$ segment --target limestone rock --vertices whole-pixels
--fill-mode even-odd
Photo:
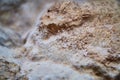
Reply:
[[[30,80],[96,80],[89,74],[80,74],[76,71],[65,65],[57,64],[49,61],[46,61],[42,62],[28,62],[23,65],[23,72],[24,70],[27,75],[28,75],[29,79]]]
[[[117,1],[113,0],[94,0],[82,2],[80,1],[71,1],[67,0],[69,1],[62,1],[64,2],[57,3],[52,6],[40,16],[38,23],[30,33],[26,43],[17,58],[22,59],[21,65],[21,72],[29,78],[29,80],[50,80],[48,79],[55,80],[108,80],[119,80],[120,78],[120,66],[119,62],[120,58],[120,8]]]
[[[16,59],[15,61],[13,57],[12,54],[13,56],[13,51],[5,47],[1,47],[0,45],[0,80],[29,80],[23,75],[21,75],[20,71],[21,69],[19,65],[17,64]]]

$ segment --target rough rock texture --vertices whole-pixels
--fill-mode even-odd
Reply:
[[[0,80],[28,80],[25,76],[20,74],[20,70],[21,70],[20,66],[16,63],[16,59],[15,61],[13,57],[12,54],[13,56],[13,51],[5,47],[0,46]]]
[[[16,60],[18,61],[21,69],[21,74],[25,75],[29,80],[120,80],[120,26],[120,6],[119,6],[117,1],[113,0],[98,0],[82,1],[82,2],[78,0],[76,2],[67,0],[69,1],[65,1],[58,3],[54,4],[51,8],[47,9],[47,11],[43,12],[40,17],[37,26],[36,25],[32,31],[31,31],[26,43],[23,48],[21,48],[20,54],[15,55]],[[18,48],[17,51],[19,51]]]
[[[96,79],[90,76],[92,75],[88,74],[80,74],[75,70],[74,70],[69,67],[65,65],[57,64],[49,61],[49,62],[47,61],[43,61],[45,62],[30,62],[24,63],[23,69],[25,69],[22,71],[27,71],[26,73],[29,78],[29,80],[93,80]],[[34,70],[33,68],[34,66]]]

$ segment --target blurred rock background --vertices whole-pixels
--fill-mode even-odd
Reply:
[[[0,45],[8,47],[14,47],[21,46],[22,42],[22,35],[23,37],[25,33],[30,30],[33,25],[34,25],[37,18],[39,14],[46,4],[48,3],[48,4],[59,0],[0,0]]]

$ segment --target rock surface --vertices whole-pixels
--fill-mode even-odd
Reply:
[[[26,72],[29,78],[29,80],[94,80],[93,76],[92,78],[90,74],[80,74],[76,71],[65,65],[57,64],[49,61],[49,62],[47,61],[43,61],[45,62],[29,62],[25,63],[23,67],[24,67],[24,70],[22,71],[28,71]],[[34,66],[34,70],[33,68]]]
[[[31,31],[26,41],[26,43],[23,47],[19,49],[17,47],[12,63],[8,61],[10,65],[13,63],[19,67],[20,67],[20,71],[16,68],[15,70],[17,70],[18,74],[23,75],[23,78],[25,77],[25,80],[120,80],[120,6],[119,6],[117,1],[113,0],[93,0],[83,1],[75,0],[77,1],[72,1],[66,0],[68,1],[62,1],[51,6],[50,9],[48,6],[41,14],[39,18],[38,23]],[[3,71],[7,72],[6,67],[6,66],[10,66],[3,60],[1,60],[1,64],[5,64]],[[15,76],[10,78],[12,79],[16,79],[16,75],[13,75]],[[10,68],[8,71],[13,68],[9,67]],[[2,73],[2,75],[7,76]],[[2,78],[1,75],[0,78]],[[9,72],[8,75],[9,77]]]
[[[50,8],[40,17],[37,25],[34,30],[30,33],[30,37],[27,39],[27,43],[25,44],[25,48],[23,52],[25,56],[29,60],[37,62],[46,61],[50,61],[54,62],[58,64],[66,64],[70,66],[78,71],[80,75],[83,73],[85,74],[83,75],[90,74],[92,75],[90,76],[96,78],[92,80],[119,80],[120,68],[119,59],[120,61],[120,10],[120,6],[119,6],[117,1],[113,0],[100,0],[102,1],[94,0],[90,0],[92,1],[83,2],[79,2],[65,1],[58,3],[57,3]],[[84,80],[88,80],[90,79],[86,79]]]
[[[13,57],[13,50],[7,48],[2,46],[0,46],[0,80],[28,80],[25,76],[20,74],[20,71],[21,69],[18,63]]]
[[[8,28],[4,28],[0,26],[0,46],[8,47],[11,48],[19,46],[22,44],[21,36],[16,32]]]

